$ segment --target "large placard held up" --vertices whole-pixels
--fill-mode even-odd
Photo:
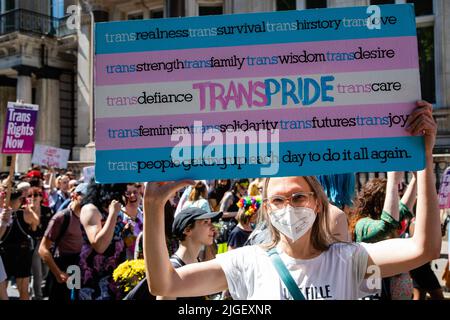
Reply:
[[[387,5],[378,7],[379,11],[361,7],[215,16],[100,23],[96,25],[95,40],[96,180],[100,182],[153,181],[162,180],[304,175],[367,171],[418,170],[424,168],[423,138],[409,136],[405,127],[408,116],[420,98],[420,88],[414,11],[412,5]]]
[[[49,167],[64,169],[66,169],[70,153],[70,150],[53,147],[44,145],[36,144],[34,150],[32,159],[32,163]]]
[[[33,153],[34,143],[35,129],[38,111],[38,105],[20,103],[18,102],[8,102],[2,148],[2,153],[7,154],[28,154]]]

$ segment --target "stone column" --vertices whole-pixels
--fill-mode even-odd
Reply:
[[[328,0],[327,3],[327,4],[329,8],[340,7],[345,7],[362,6],[366,6],[370,5],[370,1],[368,0]]]
[[[32,103],[32,80],[31,76],[33,69],[30,67],[21,65],[23,66],[13,67],[18,72],[17,83],[16,98],[19,100],[23,100],[24,103]],[[16,166],[15,171],[23,173],[27,171],[31,167],[31,162],[32,154],[18,154],[16,158]],[[39,112],[38,117],[39,119]]]
[[[449,1],[439,0],[434,0],[435,23],[434,27],[435,47],[436,93],[436,107],[433,111],[434,116],[438,124],[438,133],[436,141],[435,153],[439,153],[446,154],[450,153],[450,90],[448,89],[450,84],[450,19],[448,19],[450,12],[450,5]]]
[[[190,16],[197,16],[198,14],[198,5],[196,0],[187,0],[185,3],[185,13],[187,17]]]
[[[245,1],[235,1],[231,4],[232,8],[232,13],[241,13],[262,12],[271,12],[275,10],[276,8],[276,2],[274,1],[266,1],[252,0],[249,0]]]
[[[306,9],[306,0],[296,0],[296,9],[298,10],[302,10]]]
[[[93,108],[91,97],[92,92],[91,63],[91,36],[90,15],[83,15],[81,21],[81,25],[78,31],[77,78],[77,109],[76,107],[77,119],[75,146],[73,149],[73,160],[91,160],[93,159],[82,159],[88,156],[85,147],[89,144],[93,144],[92,126]]]
[[[37,124],[36,143],[56,147],[60,147],[60,104],[59,106],[60,87],[59,82],[60,70],[52,67],[46,67],[41,69],[36,73],[38,81],[37,80],[36,100],[39,107],[39,114]]]
[[[435,52],[437,88],[436,97],[437,107],[450,107],[450,90],[447,89],[450,84],[450,20],[448,19],[450,12],[450,3],[447,1],[439,0],[435,0],[434,4],[435,18]]]
[[[3,142],[3,138],[4,132],[7,104],[10,101],[15,101],[16,97],[16,93],[17,79],[11,78],[4,76],[0,76],[0,141]],[[7,156],[9,155],[3,154],[0,157],[0,171],[8,171],[9,169],[7,166]]]
[[[185,5],[184,1],[180,0],[165,0],[165,7],[166,17],[180,17],[185,16]]]
[[[78,33],[77,78],[77,83],[78,87],[77,94],[77,118],[76,145],[73,149],[73,159],[80,161],[95,161],[94,120],[95,116],[94,103],[94,76],[93,78],[94,59],[92,47],[93,43],[93,23],[98,22],[108,21],[108,11],[103,8],[94,6],[93,8],[87,8],[88,14],[82,15],[80,26]]]

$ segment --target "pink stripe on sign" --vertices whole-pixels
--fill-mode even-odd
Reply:
[[[264,129],[262,122],[270,129],[276,124],[276,128],[280,129],[279,142],[330,140],[410,136],[403,127],[409,114],[416,107],[414,103],[401,103],[397,104],[301,108],[297,109],[248,111],[239,111],[231,113],[223,113],[219,115],[215,113],[178,115],[179,116],[157,116],[96,119],[96,149],[101,150],[131,149],[169,147],[191,144],[191,137],[185,140],[183,144],[178,144],[178,139],[172,142],[169,135],[156,135],[169,131],[171,127],[189,127],[194,125],[194,121],[202,121],[202,126],[224,126],[229,125],[228,129],[232,130],[241,124],[241,130],[245,130],[246,118],[249,123],[259,123],[260,129]],[[221,134],[223,143],[227,143],[227,135]],[[201,140],[192,144],[201,145]],[[205,141],[203,145],[209,145],[210,141]],[[215,144],[222,144],[219,140]]]
[[[257,77],[304,74],[351,72],[377,70],[385,70],[418,68],[417,45],[415,37],[392,37],[394,38],[348,40],[282,44],[208,48],[181,50],[160,51],[120,54],[105,54],[96,56],[96,86],[109,85],[196,80]],[[218,59],[232,58],[237,67],[194,68],[192,61],[205,60],[211,61],[211,57]],[[302,56],[306,50],[305,58],[298,58],[318,62],[287,64],[269,64],[275,60],[279,61],[277,56],[293,54]],[[359,52],[360,46],[364,55],[385,56],[394,54],[393,58],[374,58],[346,61],[341,53]],[[163,68],[162,62],[166,65],[166,70],[157,71],[121,72],[143,63],[155,63],[155,68]],[[191,68],[178,69],[168,72],[169,62],[173,62],[173,66],[182,66],[181,61],[190,61]],[[326,58],[326,62],[320,61]],[[394,53],[388,51],[393,49]],[[383,54],[380,50],[384,50]]]

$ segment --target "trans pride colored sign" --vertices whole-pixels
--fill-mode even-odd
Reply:
[[[34,143],[35,129],[38,111],[38,105],[17,103],[13,102],[8,102],[7,109],[3,140],[2,149],[2,154],[29,154],[33,153]]]
[[[439,201],[439,208],[442,209],[446,209],[450,208],[450,167],[446,168],[446,169],[441,177],[441,183],[440,185],[438,197]]]
[[[425,166],[423,138],[410,136],[405,130],[405,124],[420,95],[418,56],[414,11],[412,5],[385,5],[374,11],[367,7],[359,7],[249,14],[244,14],[100,23],[96,24],[95,37],[96,177],[98,182],[160,181],[189,178],[198,179],[306,175],[367,171],[421,170]]]

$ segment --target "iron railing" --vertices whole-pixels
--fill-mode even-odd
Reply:
[[[59,37],[74,33],[75,33],[75,30],[68,29],[66,23],[68,17],[58,18],[24,9],[15,9],[0,15],[0,35],[3,35],[17,31],[27,33],[49,36],[57,36]]]

